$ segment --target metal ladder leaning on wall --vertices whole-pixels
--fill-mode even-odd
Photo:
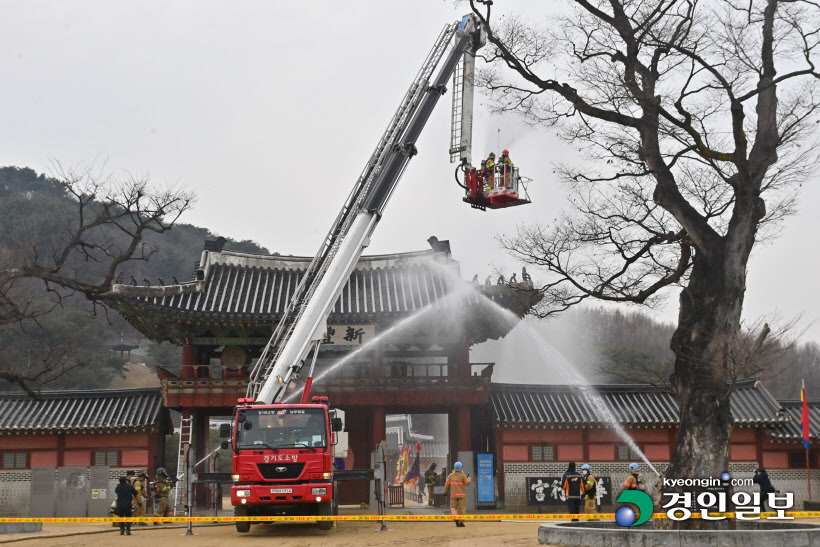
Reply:
[[[182,492],[182,499],[184,502],[184,494],[187,489],[185,467],[185,459],[187,447],[190,446],[192,438],[192,418],[187,418],[183,417],[181,421],[176,472],[178,479],[174,489],[174,496],[173,515],[176,516],[181,498],[180,492]]]

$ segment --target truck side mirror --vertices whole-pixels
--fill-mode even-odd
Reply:
[[[231,425],[227,423],[222,423],[224,424],[220,424],[219,433],[221,438],[225,439],[226,438],[230,438],[231,436]]]
[[[331,421],[331,430],[334,432],[338,432],[343,430],[342,418],[332,418]]]
[[[230,448],[230,444],[229,441],[222,441],[220,447],[220,448],[224,450]]]
[[[237,416],[237,421],[238,423],[242,423],[246,421],[246,416],[244,412],[239,412]]]

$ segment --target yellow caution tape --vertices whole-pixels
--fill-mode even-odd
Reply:
[[[224,522],[275,522],[288,521],[292,522],[305,521],[444,521],[455,520],[488,521],[511,520],[570,520],[574,519],[585,520],[614,520],[615,513],[575,514],[539,513],[537,514],[493,514],[471,515],[361,515],[327,516],[237,516],[207,517],[133,517],[129,518],[111,517],[56,517],[50,518],[16,517],[0,518],[0,523],[62,523],[149,522],[172,523],[199,522],[205,523]],[[786,512],[784,516],[799,518],[820,517],[820,512],[812,511],[802,511],[800,512]],[[735,518],[735,513],[708,513],[709,516],[716,517]],[[749,515],[763,519],[778,514],[771,512]],[[656,519],[667,518],[667,513],[654,513],[651,518]],[[701,518],[700,513],[693,513],[690,518]]]

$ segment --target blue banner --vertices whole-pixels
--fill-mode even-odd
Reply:
[[[477,454],[477,484],[478,502],[483,503],[487,502],[491,503],[495,503],[494,490],[493,454]]]

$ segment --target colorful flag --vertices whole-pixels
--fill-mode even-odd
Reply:
[[[801,426],[804,447],[808,450],[810,446],[810,425],[808,403],[805,393],[805,385],[803,384],[801,388],[802,413],[801,416]]]
[[[421,475],[420,472],[420,455],[421,445],[420,441],[417,441],[416,446],[416,456],[414,461],[408,472],[406,474],[401,484],[407,483],[412,484],[416,484],[419,480]],[[408,446],[407,451],[409,457],[410,451]]]

